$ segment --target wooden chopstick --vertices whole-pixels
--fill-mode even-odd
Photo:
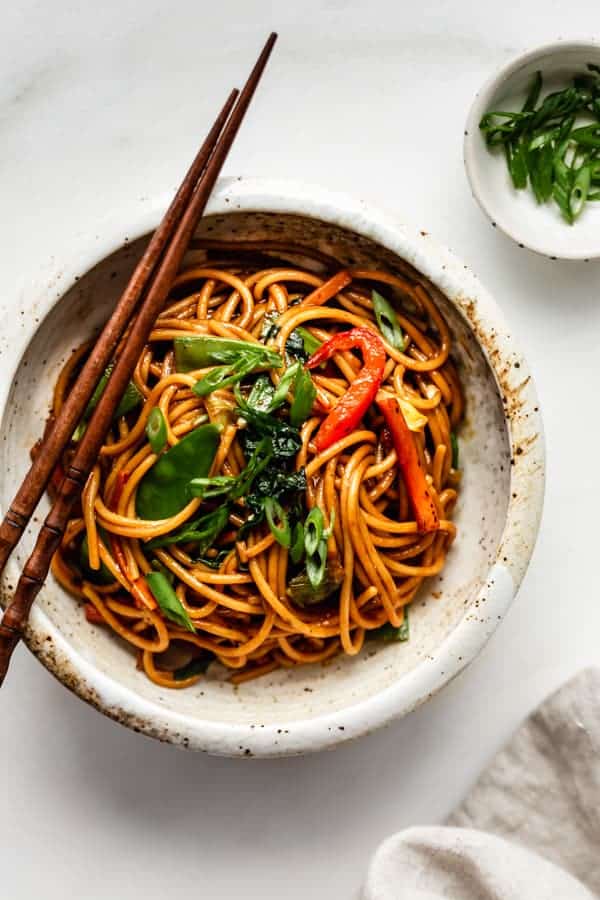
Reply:
[[[53,471],[83,414],[91,395],[110,361],[117,345],[124,332],[189,201],[238,95],[238,90],[233,90],[192,164],[163,219],[146,248],[114,310],[99,336],[76,381],[67,396],[61,412],[52,427],[16,494],[0,526],[0,573],[3,570],[10,554],[18,542],[46,487]]]
[[[56,498],[43,524],[32,552],[24,567],[12,601],[6,609],[0,628],[0,687],[4,681],[13,651],[21,638],[33,603],[48,573],[52,558],[59,545],[73,506],[79,496],[101,448],[116,408],[156,319],[163,305],[178,269],[266,65],[277,36],[271,33],[214,147],[198,183],[148,284],[146,295],[137,314],[105,388],[94,411],[72,461],[67,468]]]

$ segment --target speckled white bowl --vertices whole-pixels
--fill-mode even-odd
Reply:
[[[291,182],[226,178],[219,183],[199,230],[205,235],[240,238],[287,237],[332,251],[343,261],[399,267],[432,285],[453,331],[467,399],[467,418],[460,437],[464,481],[456,516],[459,534],[441,576],[428,582],[412,609],[410,642],[368,647],[358,658],[334,660],[330,665],[279,671],[236,689],[226,682],[216,666],[199,685],[185,691],[165,691],[149,682],[135,667],[131,651],[103,629],[88,624],[77,606],[50,577],[34,609],[27,637],[28,646],[65,685],[106,714],[132,728],[177,745],[225,755],[270,756],[317,751],[366,733],[418,706],[461,671],[481,649],[510,605],[528,563],[538,530],[544,487],[544,445],[537,399],[529,371],[495,303],[466,266],[424,234],[412,232],[387,215],[353,199]],[[6,510],[16,484],[26,471],[28,450],[41,431],[53,382],[64,356],[104,320],[164,205],[160,203],[124,231],[122,222],[106,221],[102,238],[73,248],[72,256],[55,275],[20,299],[6,298],[0,349],[10,376],[1,383],[0,504]],[[3,582],[4,604],[33,541],[29,530],[7,568]]]
[[[531,189],[517,190],[513,187],[502,148],[490,152],[479,129],[482,116],[490,110],[517,110],[522,105],[535,72],[540,69],[544,78],[542,96],[567,86],[574,74],[585,74],[587,62],[600,64],[600,43],[592,40],[561,40],[528,50],[512,60],[491,76],[476,95],[468,115],[464,138],[464,157],[467,174],[473,195],[494,226],[499,228],[521,246],[553,259],[557,258],[587,260],[600,257],[600,203],[592,202],[585,205],[580,217],[572,227],[564,221],[556,204],[552,201],[542,204],[537,203]]]

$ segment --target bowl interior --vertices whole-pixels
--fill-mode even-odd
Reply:
[[[502,403],[495,377],[469,325],[453,304],[438,292],[438,301],[454,335],[454,357],[458,363],[466,395],[467,418],[459,437],[464,479],[456,514],[459,536],[451,550],[443,574],[427,582],[411,609],[411,638],[408,643],[383,645],[368,644],[358,658],[337,658],[330,665],[279,671],[236,689],[225,681],[225,673],[213,665],[203,681],[187,691],[167,691],[152,684],[137,670],[131,650],[113,635],[88,623],[77,603],[50,577],[38,600],[45,615],[78,655],[117,684],[161,707],[195,719],[217,723],[281,724],[339,710],[378,693],[431,656],[468,612],[469,603],[480,592],[497,551],[505,522],[510,486],[510,447]],[[57,302],[39,326],[19,364],[1,423],[0,464],[4,476],[0,490],[1,507],[6,510],[14,488],[27,470],[29,450],[40,434],[48,411],[53,382],[66,356],[103,324],[143,248],[146,237],[115,251],[78,280]],[[353,232],[306,216],[269,213],[235,212],[203,218],[198,235],[233,240],[288,240],[315,246],[346,264],[365,264],[402,272],[410,278],[426,280],[406,263],[380,245]],[[14,585],[20,566],[32,548],[33,534],[30,528],[6,571],[5,586]],[[45,499],[32,525],[35,530],[48,507]],[[192,248],[191,256],[200,260],[204,251]],[[301,261],[282,250],[278,255]]]
[[[573,227],[562,218],[559,208],[553,201],[538,205],[531,189],[517,190],[513,187],[502,148],[488,149],[478,127],[482,116],[490,110],[515,111],[521,109],[535,73],[539,69],[543,77],[542,97],[571,83],[574,75],[587,73],[586,63],[600,64],[600,46],[592,44],[558,45],[525,55],[501,71],[477,96],[470,113],[465,136],[465,160],[473,194],[492,221],[518,243],[547,256],[559,258],[588,259],[600,256],[600,203],[588,202]]]

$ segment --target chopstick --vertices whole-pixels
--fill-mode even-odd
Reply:
[[[232,108],[239,92],[233,90],[197,154],[162,221],[152,237],[116,306],[89,355],[58,416],[16,494],[0,526],[0,573],[4,568],[10,554],[18,542],[47,485],[52,473],[84,412],[94,390],[110,361],[117,345],[125,330],[188,203]]]
[[[169,290],[266,65],[277,36],[271,33],[228,118],[235,95],[231,95],[205,141],[165,218],[171,214],[171,227],[161,223],[162,235],[155,243],[153,269],[144,277],[137,276],[142,285],[135,301],[130,301],[130,316],[145,287],[146,295],[134,319],[122,349],[71,463],[67,468],[56,498],[41,528],[33,550],[24,567],[12,601],[7,607],[0,628],[0,688],[4,681],[12,654],[22,636],[32,605],[48,573],[52,558],[59,545],[74,504],[79,497],[103,443],[114,413]],[[52,448],[60,447],[44,481],[37,474],[34,489],[41,481],[42,487],[31,508],[30,515],[60,454],[70,437],[100,376],[106,367],[106,362],[101,366],[97,363],[88,378],[92,381],[91,389],[86,381],[79,393],[87,398],[72,421],[63,425],[58,437],[66,439],[62,445],[56,437]],[[3,538],[8,548],[4,561],[19,538],[27,521],[21,509],[29,509],[30,503],[25,503],[21,497],[22,507],[13,512]],[[194,181],[190,192],[188,178],[206,147],[207,154],[196,186]],[[22,494],[27,502],[36,494],[27,484],[31,469],[16,497]],[[111,329],[105,344],[110,347],[106,359],[107,363],[117,341]],[[122,333],[127,323],[119,318]],[[131,281],[119,305],[131,287]]]

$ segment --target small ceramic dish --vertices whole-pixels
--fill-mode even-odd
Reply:
[[[543,79],[542,95],[566,87],[575,74],[585,74],[587,63],[600,64],[600,44],[592,41],[559,41],[526,52],[504,66],[486,82],[476,96],[467,119],[464,140],[464,158],[467,173],[473,195],[492,223],[520,245],[550,258],[579,259],[587,260],[600,257],[600,202],[588,202],[574,225],[569,225],[562,217],[558,207],[553,201],[538,205],[531,189],[517,190],[513,187],[502,148],[488,149],[479,128],[482,116],[490,110],[514,111],[520,109],[536,71],[541,71]]]
[[[33,609],[26,638],[28,646],[57,678],[93,706],[126,726],[180,746],[226,755],[267,756],[303,753],[323,749],[368,732],[420,705],[462,670],[479,652],[509,607],[528,564],[538,530],[544,486],[544,444],[537,398],[528,367],[496,304],[466,266],[424,234],[405,229],[394,218],[351,198],[293,182],[233,178],[220,180],[198,229],[198,235],[230,240],[274,240],[308,244],[337,257],[343,265],[391,268],[430,286],[453,333],[453,355],[460,368],[468,416],[459,438],[464,479],[456,512],[457,535],[442,574],[427,581],[411,609],[411,638],[407,643],[373,643],[357,657],[336,657],[329,665],[282,669],[236,688],[212,665],[203,681],[184,691],[168,691],[154,684],[136,669],[134,654],[112,634],[87,622],[79,605],[50,576]],[[127,223],[115,218],[104,223],[102,240],[81,240],[56,273],[18,299],[6,296],[1,312],[6,377],[0,381],[0,505],[5,511],[27,468],[29,450],[42,431],[56,375],[68,354],[104,322],[167,203],[160,201]],[[46,500],[5,570],[0,601],[6,605],[48,505]]]

